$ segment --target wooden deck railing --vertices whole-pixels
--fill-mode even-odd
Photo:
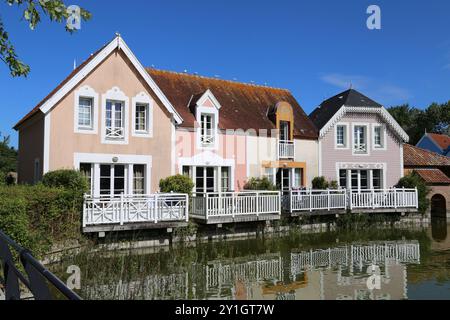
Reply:
[[[149,195],[120,195],[116,196],[112,195],[96,197],[86,195],[84,200],[83,215],[83,227],[96,225],[113,224],[117,224],[122,225],[126,223],[158,222],[177,221],[188,221],[188,195],[184,194],[151,194]]]
[[[359,209],[385,209],[418,208],[418,196],[417,189],[393,188],[389,189],[350,190],[343,189],[335,190],[291,190],[288,194],[283,202],[285,210],[292,212],[301,211],[334,210],[339,209],[343,210],[348,209],[352,210]]]
[[[195,193],[191,198],[190,211],[191,215],[207,219],[211,217],[233,217],[241,215],[254,215],[258,216],[262,214],[281,214],[281,201],[280,192],[276,191],[246,191],[244,192],[207,193]]]

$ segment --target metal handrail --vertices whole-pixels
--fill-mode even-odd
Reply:
[[[31,292],[36,300],[49,300],[53,299],[48,286],[45,280],[49,281],[55,288],[69,300],[81,300],[80,296],[70,289],[57,277],[47,269],[37,260],[33,257],[30,251],[22,247],[0,230],[0,258],[3,268],[4,276],[3,278],[5,294],[7,300],[20,300],[19,279]],[[26,276],[19,271],[14,263],[10,247],[14,249],[19,255],[20,261],[26,272]]]

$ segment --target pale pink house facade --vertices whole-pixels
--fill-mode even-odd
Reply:
[[[319,175],[323,176],[330,181],[336,181],[341,188],[356,190],[385,189],[395,186],[404,173],[403,166],[403,144],[408,141],[408,136],[383,106],[358,92],[351,89],[335,96],[325,101],[309,115],[319,129]]]

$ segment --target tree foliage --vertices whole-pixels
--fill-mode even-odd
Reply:
[[[2,137],[0,132],[0,185],[5,183],[6,175],[10,172],[15,172],[17,165],[17,150],[9,145],[10,141],[10,136]]]
[[[442,104],[432,103],[427,109],[423,110],[407,105],[395,106],[387,109],[391,114],[410,137],[409,143],[415,145],[426,132],[430,132],[445,134],[450,134],[450,101]]]
[[[419,175],[413,172],[400,179],[396,187],[401,188],[417,188],[418,192],[418,211],[423,214],[425,213],[431,203],[427,197],[430,191],[430,189]]]
[[[41,16],[43,15],[47,16],[52,21],[59,23],[65,22],[69,16],[68,7],[62,0],[3,0],[11,7],[16,6],[23,9],[23,18],[28,22],[30,30],[34,30],[41,21]],[[6,29],[0,17],[0,58],[8,67],[10,72],[13,77],[26,76],[30,73],[30,68],[27,64],[20,60],[6,30]],[[91,18],[91,13],[80,7],[80,18],[86,21]],[[70,33],[74,32],[77,30],[66,26],[66,30]]]

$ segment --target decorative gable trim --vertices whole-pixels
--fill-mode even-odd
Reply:
[[[161,101],[166,108],[174,117],[175,121],[179,124],[181,124],[183,120],[159,87],[156,84],[145,69],[126,44],[119,34],[107,45],[88,63],[54,94],[44,102],[40,109],[44,114],[48,113],[53,107],[77,85],[81,81],[111,54],[116,49],[121,50],[128,58],[139,73]]]
[[[343,105],[319,132],[319,137],[322,138],[328,133],[330,129],[334,127],[342,118],[345,114],[350,113],[378,114],[383,120],[402,140],[402,141],[407,143],[409,141],[409,137],[405,131],[401,127],[393,117],[389,113],[384,107],[378,108],[380,107],[361,107],[347,106]]]
[[[208,99],[213,103],[217,110],[220,110],[221,106],[217,99],[216,98],[210,90],[209,88],[200,98],[196,103],[197,107],[202,106]]]

